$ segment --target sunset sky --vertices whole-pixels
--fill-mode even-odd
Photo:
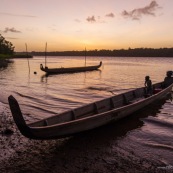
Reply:
[[[48,45],[48,51],[79,50],[84,50],[86,46],[87,50],[99,49],[118,49],[125,48],[123,49],[134,48],[149,47],[153,48],[168,47],[173,47],[173,0],[90,0],[31,0],[27,1],[21,0],[0,0],[0,34],[4,36],[8,41],[12,42],[15,47],[15,51],[25,51],[25,42],[28,46],[28,51],[44,51],[46,41]]]

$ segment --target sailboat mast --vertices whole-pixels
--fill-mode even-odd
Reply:
[[[85,67],[86,65],[86,46],[85,48]]]
[[[46,68],[47,60],[47,43],[46,41],[45,52],[45,66]]]
[[[26,52],[28,64],[29,72],[30,74],[30,66],[29,61],[27,48],[27,44],[25,42]]]

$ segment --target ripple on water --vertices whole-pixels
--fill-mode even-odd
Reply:
[[[134,88],[140,87],[144,85],[144,77],[149,74],[153,82],[153,83],[158,82],[163,80],[166,72],[168,69],[172,69],[173,58],[155,58],[115,57],[93,57],[87,57],[87,64],[91,65],[96,64],[101,60],[103,61],[103,66],[100,71],[96,71],[84,73],[67,74],[47,76],[39,69],[39,64],[44,63],[44,57],[35,57],[30,60],[31,72],[29,75],[27,61],[19,59],[14,60],[14,63],[10,64],[10,68],[6,68],[5,70],[0,72],[0,77],[1,81],[0,86],[1,93],[0,102],[2,102],[5,107],[9,109],[7,97],[12,94],[18,100],[27,121],[30,122],[60,113],[60,112],[102,99],[109,96],[127,91]],[[163,164],[173,164],[173,127],[173,105],[171,101],[168,101],[161,104],[161,106],[156,108],[150,107],[142,110],[142,112],[133,114],[127,121],[124,120],[114,125],[104,129],[104,131],[100,130],[104,136],[110,143],[111,140],[111,149],[118,143],[124,151],[132,152],[140,158],[146,158],[163,166]],[[48,57],[51,66],[76,66],[76,64],[80,66],[84,64],[83,57]],[[32,74],[37,70],[37,75]]]

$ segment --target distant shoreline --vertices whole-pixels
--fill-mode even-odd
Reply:
[[[89,56],[114,57],[173,57],[173,48],[161,48],[157,49],[149,48],[138,48],[132,49],[130,48],[126,50],[125,49],[115,50],[96,50],[98,49],[93,50],[89,50],[85,51],[86,50],[80,51],[75,51],[77,50],[69,51],[56,51],[46,52],[46,55],[49,56]],[[34,56],[45,56],[45,52],[41,52],[33,51],[29,53],[29,55]],[[22,54],[22,52],[18,53],[15,54]]]
[[[12,59],[17,58],[33,58],[33,56],[28,54],[29,55],[25,54],[16,54],[12,55],[6,54],[0,54],[0,68],[5,68],[9,65],[8,64],[12,62]]]
[[[17,53],[17,54],[12,55],[12,58],[33,58],[33,56],[31,55],[29,55]]]

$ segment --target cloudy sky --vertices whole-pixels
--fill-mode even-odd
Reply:
[[[124,49],[140,47],[149,47],[153,48],[168,47],[173,47],[173,1],[171,0],[30,0],[26,1],[22,0],[0,0],[0,34],[4,36],[7,40],[12,42],[15,47],[15,51],[24,51],[26,42],[28,46],[28,51],[44,51],[46,41],[48,45],[48,51],[76,50],[93,49],[119,49],[124,48]]]

